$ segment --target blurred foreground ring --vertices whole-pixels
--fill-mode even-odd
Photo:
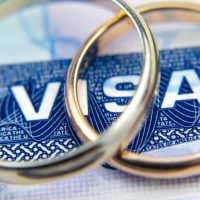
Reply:
[[[181,178],[195,175],[200,174],[200,153],[193,154],[188,156],[173,158],[163,158],[147,157],[131,152],[126,151],[125,148],[130,140],[125,140],[121,143],[121,147],[118,153],[111,159],[109,163],[116,168],[129,173],[136,175],[153,178],[171,179],[172,178]],[[143,14],[148,13],[155,11],[171,10],[179,10],[183,11],[184,18],[178,20],[183,21],[187,19],[185,16],[186,15],[185,11],[200,12],[200,5],[199,1],[191,0],[181,0],[179,1],[171,1],[158,3],[148,4],[138,8],[138,11]],[[74,88],[73,95],[71,90],[68,91],[69,95],[68,100],[71,95],[75,98],[70,98],[70,105],[68,102],[69,111],[71,115],[74,125],[79,127],[79,135],[84,139],[88,141],[93,141],[97,139],[99,135],[96,131],[84,128],[90,124],[85,122],[84,126],[80,126],[79,118],[82,118],[83,116],[79,111],[78,115],[73,111],[75,108],[79,110],[77,102],[77,92]],[[112,20],[114,21],[109,21],[101,27],[100,26],[99,31],[109,29],[120,22],[126,19],[125,13],[121,13]],[[121,123],[122,128],[123,126],[122,132],[126,131],[127,124],[129,123],[128,120],[133,119],[134,121],[135,114],[141,111],[141,107],[139,104],[137,111],[132,111],[132,116],[127,116],[127,122],[124,117],[124,124]],[[89,39],[87,44],[84,45],[89,49],[91,48],[93,43],[95,43],[94,36]],[[80,66],[76,65],[74,70],[77,74]],[[72,81],[75,77],[70,76],[68,82]],[[154,19],[154,21],[162,20],[163,22],[164,17],[160,19]],[[100,33],[96,32],[96,39]],[[169,20],[174,16],[170,16]],[[75,106],[73,108],[69,105]],[[189,20],[193,20],[190,17]],[[84,59],[84,56],[81,58]],[[68,87],[70,86],[68,83]],[[128,109],[132,109],[130,107]]]
[[[122,141],[131,136],[133,130],[136,133],[144,117],[144,115],[152,99],[156,85],[158,72],[157,65],[158,58],[156,45],[150,30],[139,14],[133,10],[122,0],[109,0],[111,1],[103,0],[88,0],[88,2],[101,4],[106,3],[106,4],[113,3],[128,16],[137,29],[141,38],[144,48],[144,66],[143,75],[137,92],[129,107],[114,125],[107,130],[105,134],[98,140],[82,146],[77,150],[69,153],[61,157],[57,157],[53,159],[34,162],[16,162],[0,161],[0,181],[5,183],[18,184],[26,184],[48,182],[55,179],[71,176],[93,168],[103,163],[116,154]],[[85,42],[80,49],[72,62],[69,72],[69,78],[67,82],[65,96],[68,100],[69,109],[69,113],[73,116],[72,119],[77,118],[78,122],[77,131],[82,127],[87,131],[94,131],[88,126],[80,112],[76,95],[76,91],[78,75],[78,71],[90,46],[104,31],[104,29],[100,29],[89,37],[91,38]],[[43,3],[43,0],[8,0],[4,1],[0,1],[0,16],[3,17],[10,13],[33,4]],[[125,125],[126,130],[123,129]]]

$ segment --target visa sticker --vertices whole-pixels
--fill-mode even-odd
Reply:
[[[57,61],[0,66],[0,159],[5,160],[34,160],[50,158],[66,153],[78,147],[81,143],[71,124],[66,110],[64,98],[64,90],[66,74],[70,63],[69,59]],[[130,151],[141,153],[200,140],[200,48],[196,48],[167,50],[161,52],[160,58],[161,70],[161,81],[158,96],[144,124],[135,140],[126,148]],[[79,99],[82,110],[91,125],[100,133],[110,126],[125,108],[136,90],[140,79],[142,58],[140,54],[128,54],[124,55],[119,55],[98,57],[79,80]]]

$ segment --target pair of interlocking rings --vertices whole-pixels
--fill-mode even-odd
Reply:
[[[136,10],[129,6],[122,0],[91,0],[86,0],[92,3],[102,4],[114,3],[120,10],[114,18],[110,20],[100,27],[92,34],[86,40],[82,45],[73,59],[70,67],[68,73],[65,90],[65,97],[67,109],[73,125],[78,135],[82,138],[89,142],[78,149],[66,155],[49,160],[34,162],[14,162],[0,161],[0,181],[12,184],[28,184],[46,182],[59,178],[71,176],[95,167],[105,162],[110,164],[120,170],[136,175],[140,175],[145,177],[158,178],[177,178],[195,175],[200,173],[200,154],[195,154],[188,156],[177,158],[154,158],[146,157],[124,150],[130,140],[135,137],[141,125],[147,111],[154,97],[158,80],[159,69],[158,64],[158,53],[156,43],[153,36],[148,26],[138,12],[142,14],[157,11],[168,9],[182,10],[196,12],[200,12],[200,2],[192,0],[185,0],[170,1],[146,5],[138,8]],[[138,32],[142,42],[144,51],[144,64],[140,83],[134,96],[127,108],[124,112],[111,127],[106,130],[102,137],[93,129],[85,118],[82,112],[78,101],[77,88],[78,77],[81,67],[87,67],[85,63],[85,59],[93,47],[98,48],[102,38],[110,29],[118,23],[126,19],[128,17],[135,26]],[[0,3],[0,16],[4,17],[13,12],[33,4],[46,2],[43,0],[5,0]]]

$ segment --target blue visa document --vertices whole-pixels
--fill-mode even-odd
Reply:
[[[0,66],[0,159],[13,161],[46,159],[61,155],[70,151],[79,146],[81,142],[71,124],[66,109],[64,97],[64,92],[65,80],[70,60],[55,61],[37,63],[10,65]],[[132,143],[127,148],[129,151],[146,154],[157,155],[161,152],[165,155],[170,155],[186,153],[190,153],[195,151],[200,152],[199,142],[200,136],[200,47],[168,50],[161,51],[160,56],[160,70],[161,80],[158,94],[145,122],[138,135]],[[82,110],[91,125],[100,133],[110,126],[115,119],[123,112],[134,93],[140,80],[142,58],[141,54],[128,54],[124,55],[119,55],[105,56],[97,58],[94,63],[90,66],[79,80],[79,97]]]

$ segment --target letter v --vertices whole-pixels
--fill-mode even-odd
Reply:
[[[12,85],[11,90],[21,110],[27,121],[42,120],[48,119],[50,115],[51,111],[57,96],[58,92],[60,88],[61,84],[60,82],[53,82],[48,84],[41,102],[38,112],[36,112],[34,107],[24,86],[13,86]]]

